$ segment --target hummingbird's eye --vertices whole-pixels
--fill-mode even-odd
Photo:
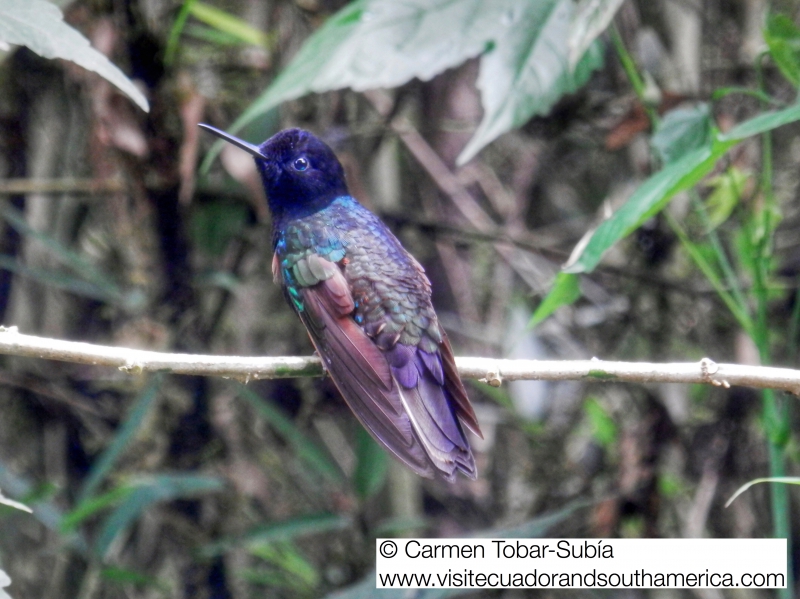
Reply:
[[[293,168],[297,171],[306,171],[309,166],[309,162],[305,157],[300,157],[295,159],[293,163]]]

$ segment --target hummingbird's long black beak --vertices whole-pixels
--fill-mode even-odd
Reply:
[[[207,124],[199,123],[198,126],[203,129],[213,134],[258,158],[266,159],[265,158],[258,146],[252,144],[227,133],[221,130]]]

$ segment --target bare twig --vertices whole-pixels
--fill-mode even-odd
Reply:
[[[461,212],[462,216],[481,232],[494,231],[498,229],[497,225],[486,213],[468,190],[464,187],[459,179],[407,118],[399,116],[391,120],[389,126],[397,135],[419,164],[429,175],[440,190],[451,198],[455,207]],[[370,101],[378,113],[386,118],[391,114],[392,105],[385,93],[377,91],[364,92],[365,98]]]
[[[124,182],[120,179],[63,178],[38,180],[34,179],[17,178],[15,179],[6,179],[0,182],[0,196],[34,193],[43,194],[59,194],[63,193],[78,194],[94,194],[119,192],[124,190]]]
[[[497,387],[504,380],[582,380],[594,382],[621,382],[644,383],[660,382],[709,384],[727,388],[733,385],[776,389],[800,395],[800,371],[791,369],[716,363],[707,358],[693,363],[675,363],[661,364],[600,361],[596,359],[568,361],[511,360],[470,357],[456,358],[459,371],[463,377],[477,379]],[[128,373],[163,371],[179,374],[223,376],[242,380],[315,376],[324,375],[319,357],[251,357],[172,354],[66,341],[20,334],[15,327],[0,327],[0,353],[5,354],[119,368]]]

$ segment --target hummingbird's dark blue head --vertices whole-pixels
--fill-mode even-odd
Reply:
[[[327,206],[336,198],[348,194],[343,168],[332,150],[312,133],[296,128],[283,130],[258,146],[251,144],[205,124],[199,124],[203,128],[253,155],[264,185],[270,209],[275,220],[311,214]]]
[[[294,128],[281,131],[262,144],[259,148],[263,159],[256,158],[256,162],[262,177],[272,211],[284,210],[290,213],[315,211],[326,206],[337,197],[348,194],[343,168],[331,148],[314,135],[306,131]]]

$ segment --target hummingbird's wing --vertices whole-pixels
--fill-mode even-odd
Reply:
[[[442,343],[439,354],[430,354],[395,341],[390,347],[385,343],[378,344],[353,317],[355,305],[349,285],[340,266],[313,252],[293,263],[291,275],[295,282],[300,306],[298,312],[333,381],[356,416],[378,442],[388,449],[419,475],[431,478],[437,475],[451,481],[459,469],[473,479],[477,474],[473,457],[458,418],[464,412],[463,423],[480,434],[477,423],[460,382],[457,387],[463,395],[450,393],[445,385],[458,377],[448,342]],[[282,271],[275,263],[275,274],[280,278]]]

